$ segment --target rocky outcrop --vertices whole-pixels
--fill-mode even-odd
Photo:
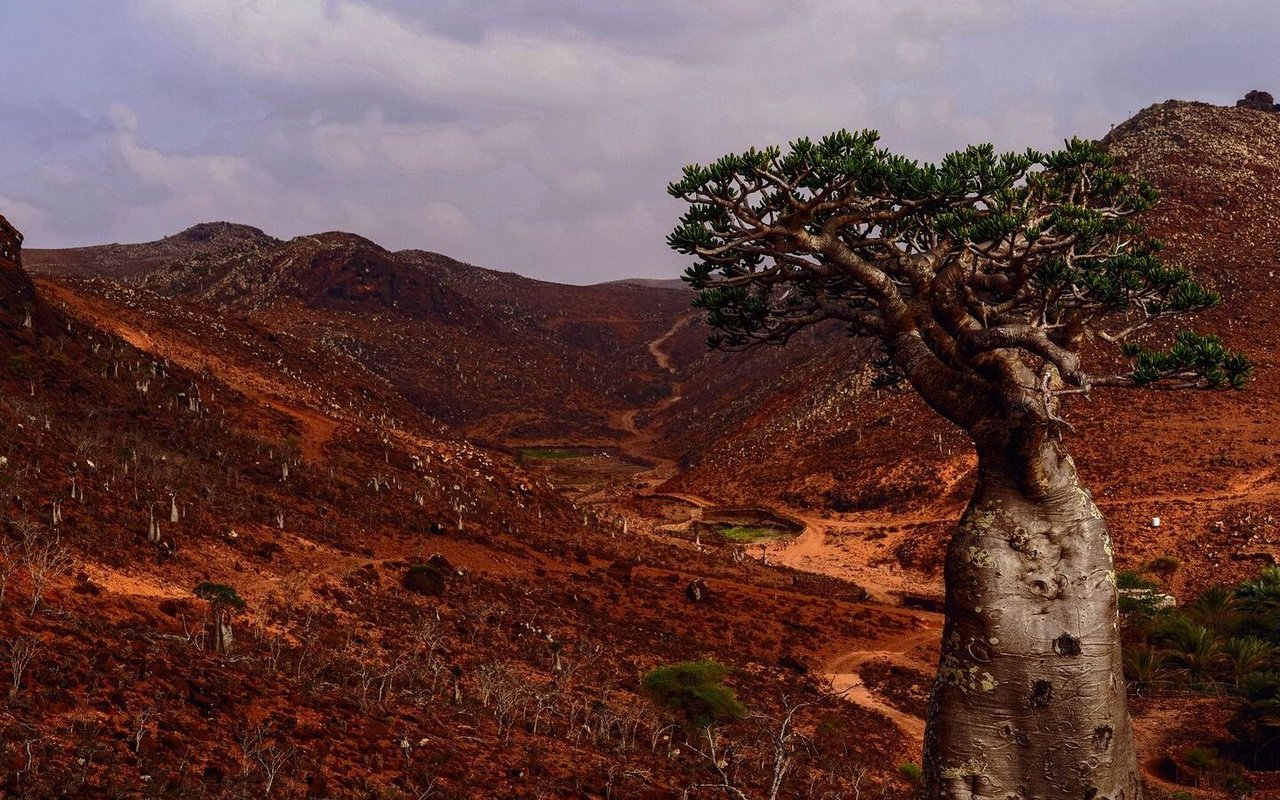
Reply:
[[[1259,90],[1253,90],[1246,93],[1245,97],[1237,101],[1236,107],[1269,112],[1280,112],[1280,104],[1276,104],[1273,97],[1270,93]]]
[[[21,252],[22,234],[2,216],[0,216],[0,326],[8,328],[32,328],[36,302],[35,290],[29,277],[21,266]]]
[[[16,265],[21,265],[21,245],[23,238],[22,234],[2,216],[0,216],[0,258]]]
[[[710,589],[704,580],[699,578],[692,581],[686,586],[685,593],[686,598],[691,602],[696,603],[709,603],[714,599]]]

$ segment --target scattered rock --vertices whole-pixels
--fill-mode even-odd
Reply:
[[[685,595],[690,602],[699,603],[710,603],[713,599],[713,595],[704,580],[700,579],[695,579],[686,586],[685,591]]]
[[[903,593],[901,601],[901,605],[905,608],[920,610],[933,613],[942,613],[945,606],[945,601],[941,598],[911,593]]]
[[[632,579],[632,572],[635,566],[633,561],[620,559],[611,563],[605,573],[614,580],[620,583],[630,583]]]
[[[88,576],[82,573],[77,578],[73,591],[79,594],[89,596],[97,596],[102,594],[103,589],[92,581]]]
[[[207,685],[195,680],[188,681],[188,700],[194,705],[204,710],[210,710],[217,705],[217,700],[209,691]]]
[[[777,659],[779,666],[793,671],[799,674],[806,674],[811,670],[808,666],[796,656],[789,654],[784,654]]]
[[[410,567],[404,578],[404,586],[407,590],[428,596],[440,597],[444,595],[446,588],[446,582],[445,577],[441,570],[432,564],[420,564]]]
[[[465,575],[465,571],[456,567],[441,553],[434,553],[425,563],[437,570],[444,576],[456,576],[460,577]]]

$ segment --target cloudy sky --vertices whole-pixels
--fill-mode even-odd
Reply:
[[[425,248],[478,264],[576,284],[630,276],[674,277],[683,263],[662,242],[681,209],[663,190],[684,163],[843,127],[880,129],[886,147],[926,160],[978,139],[1006,148],[1051,147],[1073,133],[1095,137],[1147,105],[1173,97],[1229,104],[1253,87],[1280,93],[1280,3],[1262,0],[417,0],[0,0],[0,211],[26,232],[28,247],[153,240],[204,220],[248,222],[282,238],[334,228],[361,233],[390,248]]]

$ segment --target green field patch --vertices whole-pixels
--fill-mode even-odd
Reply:
[[[549,460],[561,460],[587,457],[593,453],[579,448],[521,448],[517,451],[522,458]]]
[[[714,527],[715,532],[724,538],[737,543],[754,543],[773,540],[788,535],[787,531],[781,528],[772,526],[740,525],[734,524],[719,524]]]

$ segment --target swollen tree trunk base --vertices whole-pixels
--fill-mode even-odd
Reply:
[[[946,619],[938,674],[930,701],[923,757],[927,798],[938,800],[1139,800],[1141,792],[1122,672],[1115,578],[1110,536],[1102,516],[1068,464],[1066,480],[1034,500],[1018,489],[1018,482],[985,473],[949,547],[946,565]]]
[[[220,655],[229,655],[235,642],[230,620],[223,616],[217,616],[212,622],[214,651]]]

